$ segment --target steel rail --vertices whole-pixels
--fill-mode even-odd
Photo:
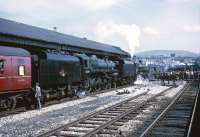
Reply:
[[[104,123],[91,130],[83,134],[82,137],[91,136],[95,134],[99,131],[106,127],[115,122],[121,118],[134,111],[141,107],[150,101],[164,93],[169,90],[173,88],[174,87],[170,87],[165,90],[142,102],[136,102],[139,104],[136,104],[133,108],[129,109],[118,116],[117,116],[110,120],[106,121],[106,123]],[[59,132],[60,132],[69,127],[79,123],[90,118],[103,112],[109,111],[111,109],[124,104],[128,102],[133,100],[134,99],[143,95],[147,94],[147,92],[145,93],[143,93],[131,98],[116,104],[112,106],[97,112],[95,112],[87,116],[77,120],[71,123],[65,125],[61,127],[51,131],[45,133],[38,136],[39,137],[47,137],[52,135],[59,136]]]
[[[96,128],[92,131],[90,131],[81,137],[89,137],[95,134],[99,131],[110,125],[115,122],[119,120],[123,117],[138,109],[154,99],[164,93],[170,89],[168,89],[161,92],[162,93],[157,94],[154,96],[143,102],[139,104],[133,108],[129,110],[126,112],[125,112],[121,115],[113,119],[107,123],[104,124],[99,127]]]
[[[127,100],[125,100],[116,104],[105,109],[103,109],[99,111],[90,113],[86,116],[72,122],[62,126],[53,130],[37,136],[38,137],[47,137],[51,135],[57,133],[55,132],[63,131],[61,130],[70,126],[78,123],[86,119],[90,118],[90,117],[95,115],[106,111],[110,109],[115,108],[115,107],[120,105],[120,104],[128,102],[130,100],[134,99],[143,95],[147,94],[147,91],[146,93],[142,93],[137,95],[138,96],[134,96],[134,97]]]
[[[165,111],[161,111],[163,112],[152,122],[140,136],[140,137],[144,137],[148,136],[148,135],[155,126],[155,124],[156,126],[159,122],[166,114],[170,109],[177,101],[185,91],[190,85],[188,82],[187,85],[182,89],[181,90],[174,98],[172,102],[163,110]]]
[[[199,98],[199,89],[196,90],[198,90],[196,99],[195,100],[195,104],[193,110],[191,119],[189,127],[187,134],[187,137],[190,137],[191,132],[194,119],[195,112],[197,111],[196,108],[197,110],[197,105]],[[198,86],[199,88],[199,85]]]

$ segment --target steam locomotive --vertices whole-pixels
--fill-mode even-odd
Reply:
[[[30,106],[34,99],[34,92],[35,84],[39,82],[42,92],[43,101],[47,101],[55,98],[59,99],[68,96],[73,96],[80,92],[85,91],[91,92],[123,85],[133,83],[136,77],[136,64],[128,58],[115,58],[100,56],[95,54],[75,53],[77,52],[71,53],[65,51],[51,50],[41,50],[35,54],[31,52],[26,49],[6,46],[0,45],[0,106],[9,109],[13,109],[16,105],[19,100],[23,101],[25,105]]]

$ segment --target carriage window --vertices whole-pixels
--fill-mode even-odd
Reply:
[[[0,60],[0,69],[4,68],[4,61],[2,60]]]
[[[4,67],[4,60],[0,60],[0,71],[3,71]]]
[[[19,70],[19,76],[24,76],[25,74],[25,67],[23,66],[19,66],[18,72]]]

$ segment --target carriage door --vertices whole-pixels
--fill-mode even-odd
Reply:
[[[12,70],[13,80],[12,78],[13,86],[13,90],[24,89],[30,88],[31,84],[31,67],[30,63],[31,63],[29,58],[27,57],[17,57],[13,56],[12,59]]]
[[[12,89],[12,85],[10,84],[12,84],[11,79],[12,79],[11,76],[11,68],[12,70],[11,63],[11,57],[9,56],[0,56],[0,92],[8,91]]]

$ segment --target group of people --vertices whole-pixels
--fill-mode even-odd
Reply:
[[[156,78],[162,80],[170,81],[183,80],[200,80],[200,71],[172,71],[170,72],[161,72],[156,75]]]

